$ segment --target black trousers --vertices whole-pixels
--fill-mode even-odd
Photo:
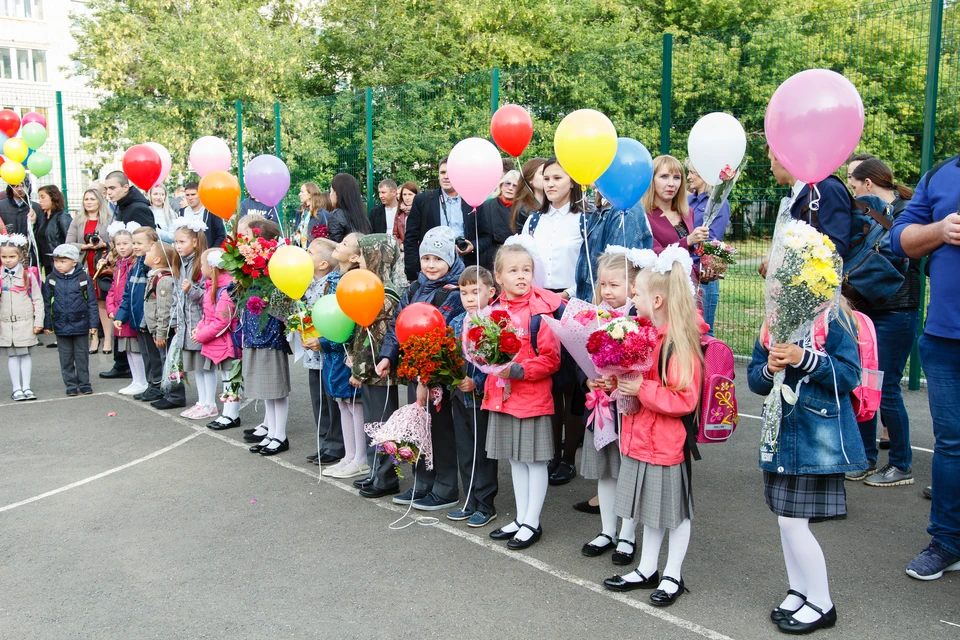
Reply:
[[[89,374],[89,334],[66,336],[56,335],[62,377],[68,393],[74,393],[91,389]]]
[[[496,514],[494,499],[498,492],[498,460],[488,458],[485,449],[489,417],[489,411],[467,408],[459,397],[454,396],[452,400],[453,410],[453,423],[456,442],[456,448],[461,480],[464,491],[470,493],[465,509],[469,511],[480,511],[486,514]],[[474,434],[474,415],[476,415],[476,431]],[[473,478],[472,491],[470,487],[471,473]]]
[[[422,460],[417,465],[415,489],[416,495],[434,492],[439,498],[455,501],[459,499],[458,479],[457,448],[453,422],[452,399],[449,391],[444,391],[439,412],[428,397],[428,405],[430,413],[430,427],[433,450],[433,470],[428,470]],[[414,403],[416,400],[416,385],[409,385],[408,396],[412,395]]]
[[[319,453],[332,455],[341,460],[345,454],[341,425],[340,411],[335,399],[323,392],[320,370],[308,369],[308,380],[314,419],[313,427],[319,430]]]
[[[361,396],[365,423],[378,422],[385,422],[399,409],[398,391],[397,386],[393,385],[389,389],[385,386],[365,385],[361,389]],[[398,479],[394,471],[393,466],[385,455],[377,454],[375,448],[370,442],[368,437],[367,452],[367,462],[371,468],[370,475],[374,488],[379,489],[393,490],[399,486]]]
[[[161,349],[157,346],[151,333],[141,329],[137,334],[137,338],[145,368],[146,379],[150,388],[160,389],[166,357],[166,348]],[[181,382],[169,388],[171,389],[164,393],[164,398],[170,402],[179,406],[186,406],[185,385]]]

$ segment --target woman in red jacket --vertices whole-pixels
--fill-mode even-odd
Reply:
[[[650,599],[654,606],[671,606],[685,589],[681,573],[681,566],[689,543],[693,508],[689,469],[685,463],[686,430],[682,419],[695,411],[699,402],[703,365],[700,347],[701,324],[694,302],[695,290],[689,278],[692,262],[687,250],[672,245],[661,253],[653,267],[644,270],[636,277],[634,303],[638,315],[651,319],[661,338],[653,354],[654,367],[637,380],[617,380],[618,388],[624,394],[638,397],[642,408],[635,414],[623,416],[620,439],[623,458],[618,480],[615,508],[617,516],[636,519],[644,525],[640,564],[633,573],[604,580],[604,585],[611,590],[655,589]],[[659,551],[667,529],[671,530],[667,563],[661,579],[658,569]]]

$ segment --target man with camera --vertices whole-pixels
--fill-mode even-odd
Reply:
[[[456,251],[467,266],[476,263],[478,247],[481,254],[488,248],[492,241],[485,215],[464,202],[455,189],[449,179],[447,169],[447,156],[440,160],[438,167],[440,188],[418,194],[414,199],[406,224],[404,243],[405,272],[408,280],[414,282],[420,270],[419,261],[419,248],[425,233],[436,226],[448,226],[454,229],[456,236]]]

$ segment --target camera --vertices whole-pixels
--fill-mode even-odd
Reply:
[[[468,242],[464,236],[460,236],[455,239],[455,244],[458,249],[462,251],[466,251],[470,246]]]
[[[92,233],[85,236],[85,243],[93,245],[97,245],[101,243],[101,239],[98,233]]]

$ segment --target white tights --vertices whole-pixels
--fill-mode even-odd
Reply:
[[[535,530],[540,526],[540,517],[547,491],[549,474],[546,462],[525,463],[511,459],[510,463],[517,510],[516,522],[527,525]],[[516,539],[524,541],[529,539],[534,535],[529,529],[523,528],[517,532]],[[502,528],[506,532],[518,531],[512,523]]]
[[[628,581],[641,581],[639,574],[649,579],[658,569],[659,556],[661,545],[667,529],[644,526],[640,562],[636,572],[623,577]],[[682,564],[688,548],[691,534],[691,521],[688,517],[676,528],[670,530],[668,557],[663,576],[673,578],[679,582],[682,578]],[[658,587],[670,594],[675,593],[680,588],[675,584],[669,581],[662,581]]]
[[[31,389],[32,363],[31,356],[29,354],[20,356],[10,356],[8,359],[8,369],[12,384],[12,388],[13,392]]]
[[[617,478],[603,478],[598,481],[598,496],[602,528],[602,533],[612,538],[616,536],[617,517],[614,508],[616,496]],[[630,553],[635,547],[627,542],[635,542],[636,536],[636,521],[628,518],[623,518],[619,538],[625,542],[617,545],[617,549],[624,553]],[[610,543],[606,538],[599,536],[590,543],[602,548]]]
[[[829,590],[826,564],[822,549],[809,527],[809,518],[789,518],[780,516],[778,520],[787,574],[790,588],[807,596],[808,601],[826,612],[830,610],[833,605]],[[820,615],[809,608],[803,607],[793,617],[802,622],[814,622]],[[780,605],[785,609],[792,610],[799,608],[802,603],[800,599],[791,595]]]
[[[198,369],[193,372],[195,377],[198,394],[198,404],[206,406],[216,407],[216,392],[218,383],[216,370],[208,371]]]
[[[143,387],[147,386],[147,382],[145,372],[145,365],[141,354],[127,350],[126,355],[129,367],[130,367],[133,384]]]
[[[265,421],[268,431],[264,441],[260,443],[266,447],[270,439],[278,439],[281,443],[287,439],[286,429],[289,406],[289,397],[279,399],[271,400],[265,400]],[[279,444],[273,443],[272,449],[279,447]]]
[[[362,403],[355,399],[338,399],[337,403],[341,414],[341,426],[345,452],[344,458],[345,462],[352,462],[358,466],[366,465],[366,451],[367,441],[364,429],[364,421]]]

